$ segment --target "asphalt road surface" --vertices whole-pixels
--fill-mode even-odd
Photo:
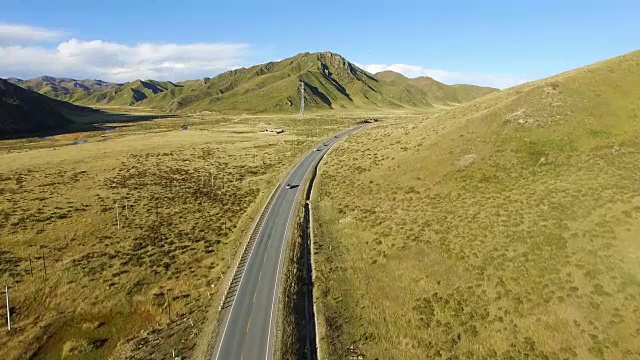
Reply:
[[[320,151],[310,151],[289,174],[287,178],[279,187],[262,223],[258,223],[259,230],[245,261],[244,268],[241,260],[240,270],[242,275],[232,282],[229,291],[233,296],[223,305],[221,317],[222,324],[213,354],[212,360],[255,360],[273,360],[276,325],[276,314],[286,241],[293,225],[298,196],[304,191],[303,182],[316,164],[333,144],[342,138],[360,129],[365,125],[360,125],[333,136],[317,146]],[[291,189],[286,188],[287,183],[294,185]]]

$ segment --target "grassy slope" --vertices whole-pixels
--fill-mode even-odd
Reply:
[[[640,231],[640,111],[640,51],[491,95],[420,122],[400,122],[363,131],[336,149],[322,169],[319,184],[319,210],[316,214],[319,276],[317,280],[321,321],[327,329],[324,340],[330,358],[341,358],[361,352],[368,358],[400,359],[411,358],[632,358],[640,356],[640,274],[637,235]]]
[[[85,105],[132,106],[152,96],[180,86],[168,81],[144,80],[137,80],[122,84],[111,83],[98,80],[79,80],[68,78],[59,78],[48,76],[42,76],[27,80],[11,78],[10,82],[30,90],[35,91],[50,97],[57,99]]]
[[[4,80],[0,78],[0,135],[11,135],[27,133],[32,133],[50,130],[62,129],[72,124],[72,121],[66,116],[72,112],[79,113],[88,111],[89,109],[47,97],[34,91],[28,90]]]
[[[130,106],[135,105],[155,95],[177,87],[176,85],[170,82],[163,82],[152,80],[138,80],[126,83],[120,86],[88,94],[87,98],[77,101],[82,104],[91,105],[98,104],[116,106]]]
[[[93,93],[115,88],[119,84],[105,82],[100,80],[79,80],[67,78],[59,78],[48,76],[42,76],[27,80],[12,78],[7,80],[26,89],[32,90],[59,100],[68,101],[77,103],[82,101]]]
[[[428,77],[420,77],[411,79],[392,71],[383,71],[374,75],[380,80],[380,85],[389,98],[402,103],[408,103],[416,107],[429,106],[433,104],[439,104],[443,105],[464,103],[495,91],[496,89],[471,85],[446,85]]]
[[[352,101],[340,89],[341,84],[357,79],[352,73],[340,70],[351,65],[338,55],[329,53],[317,54],[304,53],[284,60],[231,71],[220,75],[212,79],[190,83],[185,95],[167,106],[172,110],[186,109],[191,111],[206,110],[241,112],[292,111],[300,103],[299,92],[299,78],[303,79],[311,86],[306,89],[307,108],[329,108],[333,106],[344,106]],[[321,63],[333,65],[332,70],[336,73],[329,76],[320,70]],[[364,77],[363,71],[358,69],[353,72],[361,72],[357,76]],[[311,88],[318,88],[318,92]]]
[[[190,111],[209,110],[228,112],[298,112],[300,102],[299,85],[300,78],[306,82],[305,95],[306,108],[311,110],[334,109],[356,109],[417,107],[421,108],[430,107],[434,104],[458,103],[485,93],[489,89],[471,86],[453,87],[432,81],[435,85],[429,87],[423,86],[419,80],[409,87],[409,91],[404,91],[400,83],[376,78],[351,63],[338,54],[325,52],[321,53],[303,53],[284,60],[231,71],[212,78],[197,82],[185,82],[185,91],[170,103],[149,100],[149,104],[175,110],[185,109]],[[432,102],[426,101],[425,97],[434,97]],[[433,89],[438,93],[431,94]]]
[[[84,105],[141,106],[172,112],[183,110],[188,112],[209,111],[229,113],[298,112],[300,101],[300,80],[305,81],[305,101],[307,110],[345,109],[355,111],[373,109],[421,109],[467,101],[495,90],[469,85],[446,85],[429,78],[408,79],[397,73],[405,81],[387,81],[383,78],[377,78],[354,65],[340,55],[328,52],[316,53],[302,53],[283,60],[229,71],[212,78],[185,81],[178,84],[148,80],[144,81],[138,80],[120,85],[90,80],[77,80],[61,78],[43,77],[27,80],[12,79],[15,83],[56,98],[72,101]]]

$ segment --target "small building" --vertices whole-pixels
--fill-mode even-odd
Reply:
[[[279,134],[284,133],[284,130],[279,128],[275,128],[271,129],[265,129],[264,132],[267,133]]]

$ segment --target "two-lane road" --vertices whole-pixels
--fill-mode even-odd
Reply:
[[[298,196],[303,190],[306,177],[321,158],[338,140],[358,130],[365,125],[360,125],[333,136],[317,146],[320,151],[310,151],[289,174],[286,180],[279,187],[262,223],[255,241],[249,253],[241,276],[236,284],[232,301],[222,309],[222,324],[213,354],[213,360],[272,360],[276,327],[276,313],[285,248],[294,217]],[[288,189],[285,185],[287,183],[299,186]]]

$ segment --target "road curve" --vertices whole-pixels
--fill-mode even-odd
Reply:
[[[273,360],[275,339],[276,313],[285,247],[293,221],[298,197],[303,191],[305,178],[330,147],[342,138],[360,129],[366,125],[359,125],[329,138],[315,148],[321,151],[312,150],[301,160],[289,174],[286,180],[280,184],[257,224],[253,237],[243,255],[229,287],[221,309],[221,326],[211,360]],[[287,183],[300,186],[289,189],[285,188]]]

